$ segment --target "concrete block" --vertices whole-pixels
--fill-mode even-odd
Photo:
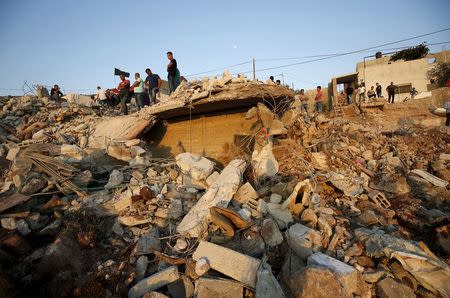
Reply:
[[[176,156],[176,163],[184,173],[189,174],[193,179],[198,180],[205,180],[212,172],[214,168],[214,163],[206,158],[199,155],[194,154],[187,152],[180,154]]]
[[[135,285],[129,290],[128,295],[129,298],[140,298],[145,294],[159,288],[174,282],[180,278],[180,275],[176,266],[172,266],[148,277],[142,280]]]
[[[197,261],[202,258],[206,258],[208,261],[211,268],[247,285],[253,288],[256,286],[256,278],[257,270],[260,264],[260,260],[237,252],[227,248],[212,243],[201,241],[192,258]]]

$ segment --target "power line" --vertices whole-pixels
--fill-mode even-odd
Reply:
[[[258,59],[256,60],[262,62],[271,61],[292,60],[304,59],[309,58],[313,58],[328,57],[345,54],[344,53],[346,52],[342,53],[340,53],[322,54],[317,55],[301,56],[284,58],[280,58],[262,59]],[[394,50],[405,49],[410,47],[412,46],[404,46],[402,47],[391,48],[381,49],[377,49],[375,50],[382,51],[389,51]],[[428,43],[425,45],[429,46],[446,44],[450,43],[450,41],[444,41],[446,42]],[[360,51],[363,52],[373,52],[374,49],[373,49],[365,51]]]
[[[274,67],[272,67],[256,70],[257,71],[263,71],[277,69],[282,68],[299,65],[308,63],[320,61],[333,58],[357,53],[382,47],[415,39],[422,37],[427,36],[446,31],[450,30],[450,28],[446,28],[440,30],[424,34],[411,37],[392,42],[370,47],[352,51],[342,53],[330,56],[304,61],[282,65]],[[247,73],[249,72],[244,72]]]
[[[208,73],[217,71],[222,70],[239,66],[247,64],[252,63],[252,61],[248,61],[244,62],[233,65],[220,68],[218,68],[211,70],[197,73],[185,76],[187,77],[191,77],[199,75],[206,74]]]

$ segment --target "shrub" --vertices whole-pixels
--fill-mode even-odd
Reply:
[[[407,61],[419,59],[424,57],[429,53],[429,49],[423,42],[422,44],[402,50],[398,52],[391,56],[390,61],[394,61],[401,60]]]

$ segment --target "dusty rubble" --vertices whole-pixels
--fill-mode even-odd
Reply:
[[[293,106],[271,108],[261,103],[248,110],[246,117],[259,124],[253,153],[240,152],[224,164],[187,151],[166,159],[152,157],[139,135],[157,120],[150,107],[129,116],[118,116],[113,110],[51,102],[44,98],[13,98],[1,101],[0,158],[2,172],[0,202],[0,293],[2,297],[30,295],[52,297],[273,297],[401,297],[450,297],[450,225],[449,221],[450,135],[444,130],[410,125],[391,131],[383,131],[368,122],[328,117],[322,114],[303,114]],[[233,78],[226,73],[222,78],[181,85],[165,106],[209,98],[220,91],[225,98],[230,84],[241,86],[251,83],[243,77]],[[120,128],[117,119],[128,117],[139,124]],[[104,133],[113,126],[114,136]]]

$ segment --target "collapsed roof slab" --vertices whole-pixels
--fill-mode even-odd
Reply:
[[[209,113],[219,111],[247,108],[255,105],[259,102],[267,101],[273,105],[285,99],[294,98],[294,92],[286,87],[275,85],[256,84],[251,83],[245,85],[239,84],[235,84],[228,85],[224,88],[212,90],[209,95],[205,97],[192,102],[192,107],[190,107],[188,95],[185,100],[170,100],[166,102],[162,102],[150,107],[146,108],[145,112],[163,119],[170,119],[175,117],[205,113]]]
[[[138,138],[155,124],[157,120],[155,116],[150,115],[144,116],[139,113],[134,113],[136,114],[104,118],[99,121],[94,125],[93,130],[89,138],[89,148],[103,148],[111,142],[120,141],[124,141]]]

